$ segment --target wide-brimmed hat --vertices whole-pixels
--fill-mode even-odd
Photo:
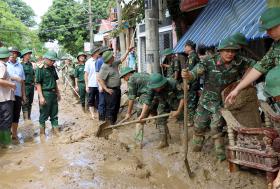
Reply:
[[[83,52],[79,52],[76,58],[77,58],[78,61],[79,56],[83,56],[87,57],[87,54]]]
[[[43,57],[44,58],[50,59],[50,60],[54,61],[58,60],[57,55],[58,54],[54,51],[49,51],[45,53]]]
[[[120,78],[121,78],[128,74],[128,73],[135,72],[135,70],[129,67],[125,67],[121,69],[120,74]]]
[[[113,51],[108,51],[104,52],[102,56],[105,63],[108,63],[111,59],[113,56]]]
[[[280,25],[280,7],[275,7],[273,8],[269,8],[263,12],[263,13],[260,18],[260,24],[259,28],[262,33],[264,31],[270,29],[278,25]]]
[[[21,56],[21,53],[18,48],[14,47],[12,47],[8,50],[11,52],[17,52],[19,57]]]
[[[98,52],[100,49],[101,48],[98,47],[91,49],[89,53],[91,55],[92,55]]]
[[[0,50],[0,58],[3,59],[10,57],[11,53],[10,55],[9,49],[5,47],[1,47]]]
[[[160,88],[166,84],[167,83],[167,79],[165,77],[158,73],[154,73],[156,74],[152,74],[149,79],[148,88],[153,89]]]
[[[169,48],[164,50],[163,50],[161,54],[163,56],[167,56],[173,54],[174,54],[173,49]]]
[[[31,53],[32,55],[32,50],[27,48],[25,50],[24,48],[21,52],[21,58],[26,54]]]
[[[238,32],[234,34],[230,37],[233,42],[239,45],[242,45],[247,46],[248,44],[247,40],[244,34],[243,34],[239,32]]]
[[[229,38],[225,38],[227,39],[222,40],[219,45],[218,48],[219,52],[221,50],[223,50],[229,49],[236,50],[240,49],[240,46],[234,42]]]

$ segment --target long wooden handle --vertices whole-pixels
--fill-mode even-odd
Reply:
[[[116,128],[122,126],[128,125],[130,124],[137,123],[140,121],[138,120],[133,120],[135,121],[131,121],[123,123],[110,126],[105,128],[105,129],[109,129]],[[170,113],[166,113],[168,114],[163,114],[156,116],[146,118],[141,121],[146,121],[156,119],[170,116]]]

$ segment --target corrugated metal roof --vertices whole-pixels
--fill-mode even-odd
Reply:
[[[208,4],[194,23],[188,31],[184,35],[180,40],[174,49],[176,53],[184,51],[184,45],[187,40],[192,40],[198,44],[204,44],[207,46],[215,45],[219,43],[219,41],[237,32],[241,32],[245,35],[247,39],[252,39],[264,37],[266,34],[258,31],[259,24],[259,20],[260,16],[267,6],[266,0],[210,0]]]

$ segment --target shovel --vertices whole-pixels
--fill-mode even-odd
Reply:
[[[136,123],[139,123],[139,120],[133,120],[135,121],[131,121],[122,123],[117,123],[119,124],[109,126],[109,123],[105,122],[100,124],[97,132],[96,135],[98,137],[102,136],[105,137],[111,134],[113,130],[113,129],[124,126]],[[165,117],[167,117],[171,114],[169,113],[165,114],[164,114],[156,116],[146,118],[141,121],[146,121],[160,118]]]

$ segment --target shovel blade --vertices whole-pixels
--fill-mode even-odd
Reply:
[[[98,129],[96,133],[96,137],[105,137],[109,136],[112,132],[112,129],[105,129],[109,126],[111,125],[106,121],[104,121],[102,122],[98,125]]]

